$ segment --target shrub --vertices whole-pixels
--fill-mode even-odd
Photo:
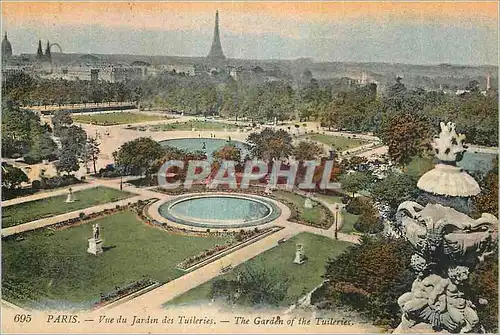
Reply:
[[[82,220],[86,219],[86,214],[84,212],[80,212],[79,215],[80,220]]]
[[[78,183],[80,182],[77,178],[72,175],[66,175],[62,176],[57,176],[49,178],[46,178],[42,177],[40,185],[40,188],[45,189],[50,189],[63,187]]]
[[[99,177],[106,178],[112,178],[119,177],[120,175],[120,173],[118,171],[114,170],[105,170],[101,173],[99,173]]]
[[[42,185],[40,180],[33,180],[32,183],[31,188],[35,190],[39,190],[40,189]]]
[[[396,299],[406,292],[410,291],[414,275],[409,269],[410,258],[413,252],[412,246],[403,239],[394,239],[379,237],[375,238],[363,237],[361,244],[352,246],[347,249],[338,257],[329,261],[326,267],[325,276],[326,282],[323,290],[318,290],[313,294],[312,303],[325,308],[335,309],[339,306],[351,308],[374,322],[374,324],[386,327],[396,327],[401,320],[400,310]]]
[[[359,215],[363,213],[363,209],[371,206],[369,203],[369,201],[361,197],[355,197],[350,200],[346,207],[346,211],[352,214]]]
[[[378,213],[373,207],[369,209],[364,209],[364,210],[359,220],[355,223],[354,228],[360,232],[365,233],[371,234],[375,234],[380,232],[384,229],[383,223]]]
[[[25,163],[29,165],[36,164],[41,162],[41,159],[35,159],[34,157],[28,156],[24,156],[23,159]]]

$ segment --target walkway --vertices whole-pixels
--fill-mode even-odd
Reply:
[[[138,188],[129,184],[125,184],[122,190],[137,194],[137,195],[122,200],[98,205],[70,212],[57,215],[2,229],[1,232],[2,237],[11,235],[48,226],[62,221],[78,217],[81,212],[87,214],[100,212],[106,209],[115,208],[117,205],[122,206],[141,200],[145,200],[153,198],[168,198],[168,196],[145,189]],[[78,190],[102,186],[116,189],[120,189],[120,179],[102,180],[93,179],[89,178],[88,184],[82,185],[79,189],[76,187],[72,189]],[[62,194],[67,194],[67,188],[52,192],[45,192],[13,200],[18,200],[17,203],[21,203],[34,200],[38,200]],[[124,183],[126,182],[127,178],[124,178]],[[13,205],[16,203],[11,203],[8,205]]]
[[[139,200],[145,200],[149,197],[139,196],[133,197],[118,201],[99,205],[66,213],[45,218],[14,226],[2,229],[1,235],[3,237],[15,234],[40,228],[44,227],[63,221],[79,217],[80,213],[90,214],[100,212],[106,209],[110,209],[114,208],[118,205],[123,207],[129,203],[137,202]]]
[[[138,312],[145,312],[155,310],[167,302],[189,291],[194,288],[207,282],[221,274],[221,267],[229,265],[236,266],[243,263],[260,254],[278,245],[278,240],[283,239],[288,239],[302,232],[308,232],[334,238],[334,232],[331,228],[327,231],[290,222],[286,222],[286,228],[252,244],[251,244],[200,268],[184,275],[134,299],[119,305],[120,311],[124,311],[128,310]],[[354,243],[359,243],[358,237],[340,233],[338,233],[338,240]]]
[[[83,183],[85,184],[80,184],[59,188],[56,190],[47,190],[38,192],[34,194],[22,197],[16,198],[10,200],[2,201],[2,208],[9,206],[26,202],[33,201],[46,198],[51,197],[68,194],[68,188],[71,187],[72,191],[75,192],[99,186],[94,184],[88,183]]]
[[[288,221],[289,211],[285,211],[282,216],[272,223],[284,227],[284,229],[247,246],[174,280],[138,297],[119,305],[120,309],[127,308],[136,312],[140,310],[144,311],[156,309],[166,302],[206,282],[219,275],[222,266],[231,265],[236,266],[278,245],[278,239],[288,239],[303,232],[321,235],[335,240],[335,224],[327,230],[299,224]],[[129,184],[124,184],[124,190],[138,194],[134,197],[115,202],[100,205],[35,221],[12,227],[2,229],[2,237],[17,233],[27,231],[46,226],[68,219],[76,217],[82,212],[87,214],[100,211],[120,205],[125,205],[129,203],[152,198],[168,199],[172,197],[148,189],[138,188]],[[107,180],[89,178],[87,187],[103,186],[120,189],[120,178]],[[359,236],[337,233],[338,240],[353,243],[359,243]],[[26,201],[52,196],[56,193],[64,193],[68,190],[55,191],[31,196]],[[320,202],[334,212],[336,206],[317,198],[314,200]],[[338,221],[338,230],[342,226],[342,222]],[[125,183],[128,178],[123,178]],[[18,199],[19,203],[24,202]]]
[[[498,155],[499,153],[499,148],[495,147],[488,147],[478,146],[470,144],[466,144],[468,145],[468,147],[467,151],[473,153],[479,153],[494,154]]]

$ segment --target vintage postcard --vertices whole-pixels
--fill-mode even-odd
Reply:
[[[497,1],[207,2],[2,1],[1,98],[1,196],[1,332],[7,334],[110,333],[498,333],[498,113],[499,5]]]

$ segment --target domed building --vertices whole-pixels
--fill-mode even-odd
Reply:
[[[5,32],[4,38],[2,41],[1,50],[2,54],[2,60],[6,60],[12,57],[12,47],[7,37],[7,33]]]

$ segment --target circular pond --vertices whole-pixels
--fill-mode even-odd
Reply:
[[[159,142],[163,147],[168,146],[173,147],[191,152],[197,151],[201,151],[205,152],[207,156],[207,160],[211,161],[213,152],[218,150],[223,147],[230,144],[235,146],[241,150],[241,158],[245,158],[245,155],[249,154],[249,145],[243,142],[232,140],[231,141],[223,139],[209,138],[180,138],[176,139],[171,139],[160,141]]]
[[[215,194],[213,195],[205,194],[203,195],[194,195],[179,197],[174,200],[166,202],[159,207],[159,214],[165,218],[176,223],[197,227],[210,228],[237,228],[261,225],[269,222],[278,218],[281,212],[275,204],[269,201],[256,197],[245,195],[225,195]]]

